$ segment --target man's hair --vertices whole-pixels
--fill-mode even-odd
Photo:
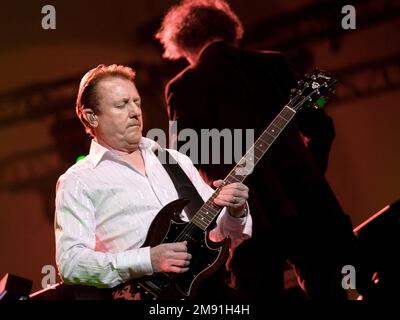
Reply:
[[[94,132],[88,121],[84,117],[84,109],[92,109],[95,113],[99,113],[98,104],[98,95],[96,87],[100,80],[111,77],[120,77],[129,80],[133,82],[135,78],[135,72],[130,68],[125,66],[113,64],[109,65],[100,64],[86,73],[81,80],[76,101],[76,111],[77,115],[84,126],[87,133],[94,137]]]
[[[243,27],[239,19],[224,0],[184,0],[180,5],[174,6],[168,11],[163,20],[160,28],[155,36],[163,45],[165,50],[163,57],[173,60],[183,57],[185,52],[189,52],[200,49],[209,42],[215,40],[222,40],[227,42],[233,44],[241,39],[243,35]]]

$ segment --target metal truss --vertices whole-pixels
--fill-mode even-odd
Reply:
[[[78,78],[71,78],[56,82],[48,83],[43,83],[36,85],[9,92],[0,96],[0,127],[23,121],[30,121],[58,113],[68,109],[73,109],[74,103],[74,97],[76,94],[79,82]]]
[[[41,83],[2,94],[0,94],[0,127],[2,127],[24,121],[30,121],[41,118],[61,114],[67,112],[74,113],[75,99],[79,86],[79,82],[82,75],[69,78],[58,81],[47,83]],[[159,86],[158,90],[162,93],[162,88],[163,84],[170,77],[182,69],[182,63],[150,64],[145,64],[139,62],[126,64],[132,67],[139,75],[136,81],[140,89],[142,95],[154,96],[154,92],[157,88],[155,84]]]
[[[16,192],[29,189],[34,189],[38,187],[38,185],[49,177],[59,173],[60,171],[60,161],[55,146],[47,146],[49,147],[42,148],[29,152],[21,153],[1,160],[0,165],[0,190],[7,190],[11,192]]]
[[[339,36],[345,34],[349,30],[344,30],[341,25],[341,21],[344,16],[341,12],[343,5],[353,5],[356,10],[356,30],[379,23],[386,22],[391,19],[400,17],[400,2],[396,0],[360,0],[350,1],[326,0],[314,3],[300,9],[281,14],[273,18],[269,18],[246,31],[244,41],[247,46],[254,46],[268,48],[286,52],[313,42],[325,39],[331,39],[337,47],[337,40]]]
[[[400,89],[400,51],[398,54],[391,57],[353,66],[333,72],[334,76],[338,78],[339,82],[338,89],[335,98],[336,101],[341,102],[347,102],[348,100],[364,98],[368,96],[380,94],[389,91]]]

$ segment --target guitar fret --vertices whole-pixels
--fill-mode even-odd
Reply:
[[[258,159],[262,157],[262,156],[265,152],[270,146],[271,145],[266,144],[262,144],[262,147],[265,149],[261,149],[256,146],[255,148],[255,152],[254,153],[255,157],[259,158]],[[267,147],[264,147],[265,146]]]
[[[205,215],[199,211],[196,215],[196,219],[197,221],[201,221],[203,224],[203,222],[207,224],[211,222],[212,218],[211,219],[206,215]]]
[[[273,135],[272,135],[267,131],[266,130],[263,134],[263,139],[266,138],[268,139],[270,145],[271,144],[274,142],[275,138]]]
[[[259,149],[255,147],[253,150],[254,160],[253,166],[255,166],[267,150],[269,149],[270,145],[265,145],[264,149],[262,150]]]
[[[241,182],[241,180],[242,179],[238,178],[232,174],[233,175],[231,175],[225,180],[229,183],[238,182]],[[229,181],[232,180],[234,181]]]
[[[220,208],[216,209],[215,208],[208,206],[202,206],[204,207],[200,210],[204,210],[205,211],[204,214],[211,220],[208,222],[211,222],[218,213],[219,209]]]
[[[198,214],[196,214],[194,218],[191,220],[194,220],[200,224],[204,225],[205,228],[209,223],[209,221],[206,221],[206,219]]]
[[[266,133],[264,132],[259,138],[259,139],[263,144],[270,145],[272,144],[274,140],[272,136],[264,134]]]
[[[204,226],[208,226],[210,223],[212,221],[203,216],[199,216],[197,219],[197,221],[201,222],[202,223],[206,225]]]
[[[206,230],[209,226],[220,210],[220,208],[218,207],[210,206],[208,200],[203,206],[193,218],[192,218],[191,222],[192,222],[203,230]],[[205,208],[208,208],[209,210],[204,211]]]
[[[203,230],[206,230],[207,228],[207,226],[205,225],[203,225],[203,223],[199,221],[197,221],[194,217],[191,221],[191,223],[192,223],[198,227]]]
[[[204,207],[199,210],[199,214],[201,214],[201,217],[205,219],[206,220],[210,219],[207,223],[211,222],[214,217],[211,215],[215,215],[213,214],[215,213],[210,210],[202,209],[205,207],[203,206]]]
[[[283,129],[286,125],[289,122],[286,119],[279,115],[278,115],[274,122],[280,129]]]
[[[284,119],[289,121],[291,117],[290,118],[290,113],[287,112],[287,107],[285,107],[279,114],[283,119],[284,117]]]
[[[281,130],[277,126],[272,123],[267,129],[267,133],[271,135],[275,138],[280,134]]]
[[[255,147],[254,145],[255,150],[261,152],[262,154],[269,148],[270,144],[267,143],[261,139],[258,139],[256,142]]]
[[[295,113],[296,112],[287,106],[285,106],[282,111],[281,111],[279,115],[286,120],[289,121],[291,120]]]
[[[208,202],[204,203],[203,207],[205,207],[210,211],[214,211],[215,209],[210,202],[210,205],[209,202],[211,201],[206,201]],[[212,200],[213,200],[216,198],[214,197]]]
[[[261,152],[262,154],[263,150],[262,150],[256,146],[255,146],[254,150],[255,148],[255,155],[256,153],[257,152]]]

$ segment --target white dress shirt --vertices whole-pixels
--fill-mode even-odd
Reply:
[[[151,222],[163,206],[179,197],[172,181],[153,151],[159,146],[152,140],[142,137],[139,146],[144,160],[146,171],[146,176],[109,150],[92,140],[89,155],[71,167],[59,178],[56,189],[55,233],[56,237],[56,260],[61,276],[66,283],[85,284],[100,287],[112,287],[133,278],[153,273],[150,255],[150,247],[140,247],[144,242]],[[235,218],[229,215],[224,208],[217,220],[217,226],[210,234],[211,239],[218,241],[229,235],[235,247],[242,241],[251,236],[252,220],[249,214],[243,218]],[[213,189],[204,182],[189,158],[175,150],[169,150],[193,183],[205,202],[213,193]]]

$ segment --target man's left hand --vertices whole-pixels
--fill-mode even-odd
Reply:
[[[249,197],[248,193],[249,189],[248,187],[241,183],[233,183],[223,187],[220,191],[218,195],[214,200],[215,204],[222,207],[227,207],[230,215],[238,218],[242,216],[244,212],[246,205],[246,201]],[[223,180],[217,180],[213,182],[214,186],[218,188],[222,185]]]

